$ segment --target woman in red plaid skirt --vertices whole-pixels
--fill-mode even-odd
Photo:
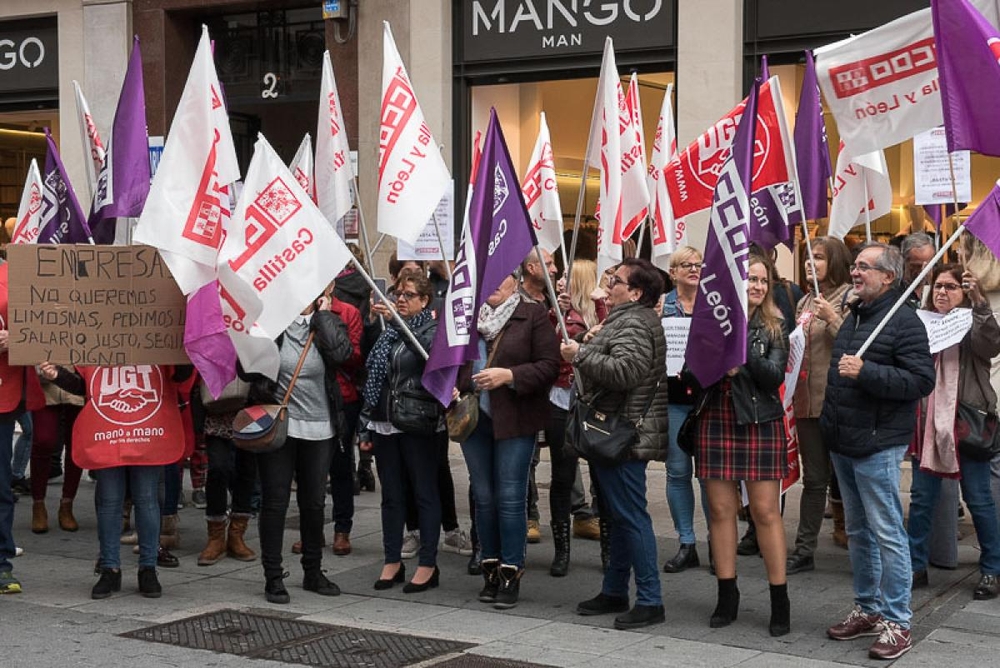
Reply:
[[[696,474],[706,488],[710,510],[710,540],[718,581],[718,604],[710,620],[710,627],[716,628],[729,625],[737,617],[739,600],[736,577],[737,514],[741,501],[734,490],[733,481],[745,481],[770,586],[772,612],[769,629],[772,636],[786,635],[790,629],[785,567],[786,555],[785,535],[780,512],[780,485],[787,472],[787,443],[779,388],[783,382],[788,352],[788,337],[780,312],[774,304],[770,287],[770,260],[752,254],[748,274],[748,305],[747,364],[730,370],[722,380],[706,389],[695,410],[698,417],[695,454]]]

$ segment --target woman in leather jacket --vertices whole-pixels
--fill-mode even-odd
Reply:
[[[385,317],[386,327],[372,348],[366,363],[368,376],[363,392],[364,407],[361,415],[359,436],[362,450],[373,450],[382,492],[381,510],[384,557],[384,565],[374,588],[378,590],[387,589],[405,580],[405,570],[401,556],[406,509],[405,483],[407,479],[417,499],[420,536],[418,567],[410,582],[403,587],[403,593],[419,593],[438,586],[439,574],[436,561],[441,525],[441,505],[438,490],[438,451],[446,446],[447,438],[439,402],[423,388],[421,380],[426,360],[393,320]],[[433,289],[427,277],[417,273],[403,273],[395,285],[396,309],[425,351],[429,351],[438,325],[429,307],[433,296]],[[384,304],[375,304],[372,313],[388,314]]]
[[[785,574],[785,536],[780,510],[780,485],[787,472],[787,440],[779,391],[783,382],[788,354],[788,337],[782,318],[772,299],[770,261],[758,255],[751,255],[748,271],[748,305],[747,364],[730,370],[723,379],[705,390],[695,409],[697,420],[695,459],[697,475],[707,489],[710,511],[710,539],[718,581],[718,604],[710,619],[710,626],[716,628],[729,625],[737,617],[739,594],[736,584],[736,552],[737,518],[740,500],[734,490],[733,481],[745,481],[771,590],[770,634],[775,637],[789,633],[789,607]]]

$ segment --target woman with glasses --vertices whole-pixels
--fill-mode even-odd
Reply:
[[[710,538],[718,582],[718,602],[709,622],[712,629],[727,626],[737,618],[740,597],[736,579],[736,554],[737,520],[740,500],[732,481],[745,482],[770,587],[771,606],[770,635],[781,636],[790,633],[790,615],[785,572],[786,551],[784,529],[780,512],[780,485],[787,472],[787,439],[779,390],[784,380],[788,351],[788,338],[783,319],[773,300],[770,281],[772,271],[769,259],[751,254],[748,271],[748,303],[749,309],[746,364],[732,369],[717,383],[705,389],[695,409],[697,417],[695,460],[697,475],[706,487],[710,510]]]
[[[935,354],[936,383],[933,391],[921,404],[920,417],[913,450],[913,474],[908,529],[914,588],[927,585],[928,546],[932,519],[944,478],[959,478],[963,497],[971,513],[981,551],[979,561],[981,575],[974,592],[975,600],[995,599],[1000,591],[1000,529],[990,485],[990,461],[963,450],[956,437],[956,412],[960,404],[985,412],[996,413],[997,397],[989,381],[991,359],[1000,354],[1000,329],[976,276],[959,265],[947,264],[936,267],[932,274],[931,291],[923,308],[945,315],[958,308],[972,308],[972,327],[961,341]]]
[[[421,381],[426,359],[394,320],[385,304],[379,303],[372,306],[372,313],[384,316],[386,326],[373,347],[366,362],[368,376],[363,392],[363,406],[359,436],[362,450],[373,450],[382,494],[381,511],[383,538],[384,566],[373,588],[383,590],[405,581],[406,576],[401,554],[406,513],[405,479],[412,488],[418,508],[420,543],[417,568],[410,582],[403,587],[403,593],[418,593],[439,586],[439,571],[436,563],[441,521],[441,506],[438,490],[438,451],[447,441],[442,408],[437,400],[423,388]],[[437,326],[429,306],[433,296],[432,284],[424,274],[403,272],[395,285],[395,308],[425,352],[430,350]]]
[[[691,455],[683,451],[677,443],[677,436],[680,428],[696,401],[699,388],[692,375],[688,373],[667,377],[669,427],[669,441],[666,465],[666,492],[669,509],[680,543],[680,548],[676,555],[664,564],[663,569],[665,573],[677,573],[700,565],[694,528],[695,498],[693,484],[694,469]],[[689,318],[692,313],[700,279],[702,266],[702,254],[692,246],[682,246],[670,256],[669,274],[675,288],[664,296],[662,318]]]

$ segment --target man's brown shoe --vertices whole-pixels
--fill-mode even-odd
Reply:
[[[350,554],[352,550],[349,533],[345,532],[335,532],[332,550],[334,555],[341,556],[345,556]]]

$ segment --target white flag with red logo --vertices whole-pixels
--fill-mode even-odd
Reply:
[[[309,305],[321,294],[351,258],[351,253],[324,216],[261,134],[246,176],[242,193],[234,212],[224,244],[219,254],[219,279],[223,290],[223,313],[239,319],[230,323],[231,338],[246,369],[255,362],[263,343],[252,339],[274,340]]]
[[[313,153],[311,138],[307,132],[289,166],[290,171],[301,186],[315,203],[317,198],[315,185]]]
[[[861,155],[896,144],[944,123],[930,7],[912,13],[869,31],[815,50],[817,77],[828,106],[835,119],[840,137],[853,155]],[[998,10],[996,0],[970,0],[993,26],[998,26]]]
[[[382,93],[379,140],[378,230],[414,245],[451,183],[451,176],[424,117],[397,49],[388,22],[384,26]]]
[[[334,227],[353,206],[351,185],[354,175],[343,112],[329,53],[324,52],[316,150],[315,197],[319,208]]]
[[[622,138],[620,118],[620,102],[624,98],[617,71],[612,39],[607,36],[605,44],[590,132],[591,151],[586,158],[586,166],[600,169],[600,192],[596,215],[599,219],[597,264],[599,275],[607,268],[622,261],[621,210],[622,188]]]
[[[42,182],[36,159],[32,159],[30,163],[10,243],[15,244],[35,243],[41,230]]]
[[[225,223],[230,207],[228,186],[239,179],[240,174],[226,110],[212,56],[208,30],[203,26],[201,38],[142,213],[133,237],[136,243],[144,243],[158,248],[182,292],[187,295],[215,279],[218,253],[223,241]]]
[[[687,243],[686,227],[682,221],[675,221],[663,171],[669,161],[675,157],[677,148],[672,107],[672,98],[673,84],[668,84],[663,98],[647,176],[647,186],[650,196],[649,210],[650,214],[652,249],[652,263],[665,271],[669,268],[669,258],[676,248]]]
[[[647,184],[646,154],[637,76],[633,72],[627,94],[622,100],[624,107],[620,109],[620,129],[622,136],[622,199],[621,212],[622,226],[621,235],[623,239],[630,238],[648,216],[650,196]]]
[[[106,152],[100,137],[85,97],[77,81],[73,80],[76,98],[77,109],[80,119],[81,130],[89,160],[85,160],[87,167],[88,183],[92,192],[96,189],[97,177],[104,165]]]
[[[562,244],[563,228],[563,219],[554,164],[554,158],[549,131],[544,111],[540,115],[540,127],[527,169],[521,183],[522,192],[540,247],[551,253]]]
[[[828,235],[841,239],[854,227],[865,222],[869,218],[873,220],[890,212],[893,200],[893,193],[884,154],[881,149],[853,158],[842,141],[833,180],[833,197],[828,225]]]

